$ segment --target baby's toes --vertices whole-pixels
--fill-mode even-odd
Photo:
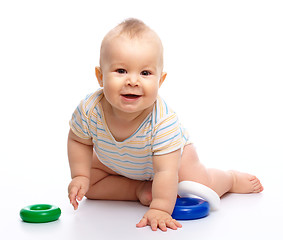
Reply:
[[[256,179],[252,180],[253,190],[254,193],[257,193],[262,191],[263,189],[262,185],[259,180],[258,178],[254,178]]]

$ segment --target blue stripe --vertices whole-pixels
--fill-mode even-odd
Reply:
[[[89,120],[94,124],[97,125],[97,122],[96,122],[92,119]]]
[[[187,139],[184,135],[183,137],[186,143],[188,141],[188,137]]]
[[[176,120],[176,121],[170,124],[171,125],[166,125],[165,127],[161,128],[156,131],[155,135],[159,133],[160,131],[165,130],[165,129],[170,127],[178,122],[178,120]]]
[[[98,138],[97,137],[97,133],[96,135],[93,131],[90,130],[90,131],[92,135],[91,137],[93,138],[94,137]]]
[[[78,120],[77,119],[75,115],[73,118],[74,121],[77,121],[81,120],[83,122],[87,125],[88,124],[87,121],[82,118]]]
[[[79,105],[76,109],[81,117],[82,117],[82,114],[79,108]],[[75,117],[75,113],[73,113],[73,117]]]
[[[95,129],[102,131],[102,132],[106,132],[106,130],[98,127]]]
[[[157,107],[158,105],[156,101],[155,108],[155,125],[157,122]]]
[[[168,108],[167,104],[163,99],[163,102],[166,108],[166,114],[168,114]]]
[[[183,134],[183,137],[185,140],[186,143],[188,141],[188,137],[185,136],[185,134]]]
[[[148,130],[144,135],[136,136],[138,138],[147,138],[148,137],[148,133],[149,135],[152,131],[152,125],[151,123],[151,128],[148,129]]]
[[[98,105],[94,108],[96,111],[96,112],[100,119],[102,119],[101,114],[100,115],[99,111],[97,107],[98,107]]]
[[[144,135],[140,136],[136,136],[136,138],[146,138],[147,136],[148,135]]]
[[[122,175],[129,176],[136,176],[151,175],[149,176],[154,175],[153,169],[148,168],[146,172],[133,172],[135,173],[128,172],[125,168],[125,170],[118,168],[112,167],[110,164],[109,165],[107,161],[102,161],[105,165],[114,171]],[[148,170],[151,171],[153,172],[148,172]],[[117,164],[113,164],[114,166]],[[120,166],[118,165],[117,165],[118,167]]]
[[[77,119],[74,119],[74,121],[77,126],[76,128],[74,124],[72,124],[72,125],[79,133],[80,131],[78,131],[78,128],[82,131],[80,132],[82,132],[86,135],[89,136],[88,132],[84,131],[83,127],[75,120]]]

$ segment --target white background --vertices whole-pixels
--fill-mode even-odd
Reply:
[[[1,196],[0,233],[11,239],[41,239],[45,238],[66,239],[82,237],[86,239],[109,239],[156,238],[171,238],[215,239],[220,237],[234,239],[249,237],[258,239],[270,236],[283,236],[279,228],[282,214],[282,174],[283,116],[282,112],[283,50],[283,1],[242,0],[190,1],[159,1],[105,0],[101,1],[25,0],[0,0],[0,103],[1,109],[0,182]],[[98,65],[100,42],[109,30],[128,17],[139,18],[156,31],[162,39],[165,51],[165,69],[168,75],[160,93],[175,110],[190,133],[201,159],[207,166],[225,169],[236,169],[256,174],[262,181],[266,191],[256,195],[230,195],[224,198],[221,210],[202,220],[186,222],[182,230],[176,231],[152,233],[148,228],[136,229],[135,224],[146,210],[137,203],[84,201],[80,210],[74,213],[68,204],[67,187],[70,178],[66,150],[68,122],[75,107],[85,95],[96,90],[98,86],[93,69]],[[59,221],[43,225],[25,224],[19,218],[19,210],[26,205],[44,202],[59,205],[64,212]]]

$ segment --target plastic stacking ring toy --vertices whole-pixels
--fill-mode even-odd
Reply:
[[[208,202],[211,210],[215,210],[219,209],[220,203],[220,199],[217,193],[215,192],[211,189],[202,184],[190,181],[183,181],[179,183],[178,190],[178,195],[182,198],[188,197],[192,194],[201,198],[202,198]]]
[[[61,213],[61,209],[58,207],[53,205],[45,204],[37,204],[33,205],[30,205],[25,207],[21,209],[20,213],[20,217],[21,217],[23,221],[33,223],[44,223],[54,221],[58,219],[60,217]]]
[[[171,217],[177,220],[190,220],[197,219],[205,217],[209,214],[209,204],[208,202],[201,199],[195,198],[177,198],[176,204]]]

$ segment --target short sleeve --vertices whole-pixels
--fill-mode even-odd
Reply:
[[[73,114],[71,119],[69,123],[71,130],[79,137],[84,139],[88,139],[91,138],[90,132],[89,130],[89,126],[88,122],[89,122],[86,112],[84,101],[81,101],[81,102],[77,107]]]
[[[157,124],[154,128],[152,141],[152,151],[154,155],[160,155],[167,154],[182,148],[184,146],[183,141],[183,136],[182,129],[179,123],[179,121],[175,113],[172,113],[172,114],[168,116]]]

